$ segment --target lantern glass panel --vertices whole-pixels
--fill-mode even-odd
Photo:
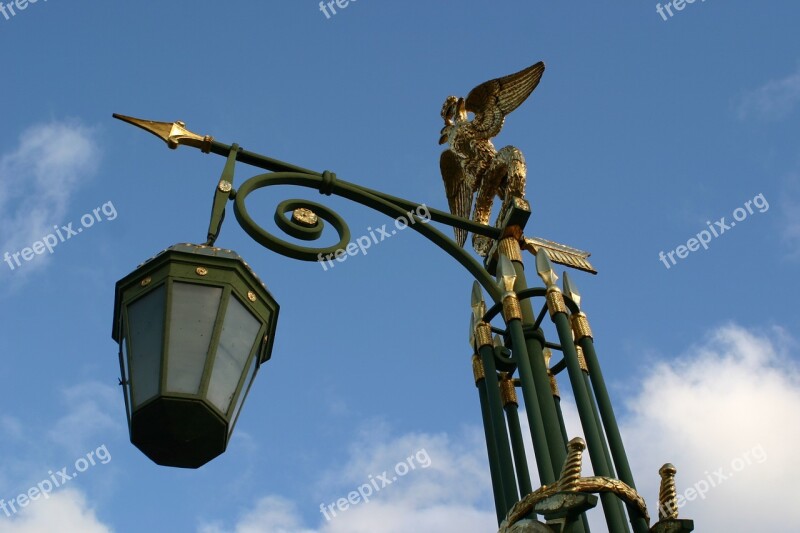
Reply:
[[[172,299],[168,348],[167,379],[167,391],[194,394],[199,392],[200,385],[219,307],[223,288],[197,284],[175,282],[172,287]]]
[[[227,412],[242,376],[244,368],[256,342],[262,324],[252,314],[237,298],[232,295],[228,304],[208,390],[208,399],[225,414]]]
[[[237,420],[238,414],[249,391],[249,389],[253,381],[258,365],[259,354],[257,351],[251,358],[250,364],[244,384],[238,398],[230,419],[231,423],[229,425],[229,434],[233,429]]]
[[[121,379],[125,400],[126,409],[128,410],[128,416],[130,417],[131,402],[130,391],[130,377],[128,361],[129,361],[129,354],[127,338],[123,335],[120,348],[121,350],[120,357],[122,368],[122,375]]]
[[[161,285],[128,306],[129,335],[130,339],[129,353],[130,378],[133,388],[133,409],[158,394],[161,375],[160,366],[163,343],[163,330],[165,302],[165,286]]]

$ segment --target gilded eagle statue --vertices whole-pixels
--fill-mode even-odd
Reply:
[[[506,117],[524,102],[536,88],[545,70],[544,62],[539,62],[514,74],[488,81],[475,87],[465,98],[450,96],[445,100],[441,113],[445,124],[438,144],[450,144],[440,156],[440,167],[451,214],[468,219],[472,210],[472,219],[479,224],[488,224],[496,195],[503,201],[497,221],[502,221],[513,197],[524,197],[526,181],[526,163],[521,151],[511,145],[496,151],[491,139],[499,134]],[[486,256],[492,244],[492,240],[485,236],[473,235],[473,247],[479,255]],[[455,228],[456,240],[460,246],[465,245],[467,230]],[[469,120],[468,113],[474,113],[473,119]],[[475,203],[473,211],[473,196]]]

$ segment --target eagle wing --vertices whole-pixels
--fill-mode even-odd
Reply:
[[[449,208],[451,213],[456,216],[465,218],[469,218],[472,206],[472,202],[473,192],[468,181],[460,162],[459,156],[449,148],[442,152],[440,159],[440,168],[448,201]],[[456,240],[460,247],[464,245],[467,235],[467,230],[460,228],[454,228]]]
[[[486,82],[474,88],[467,97],[465,102],[466,110],[475,114],[471,125],[477,136],[484,139],[489,139],[497,135],[503,126],[504,118],[522,104],[530,95],[537,86],[545,70],[545,64],[540,61],[532,66],[513,74]]]

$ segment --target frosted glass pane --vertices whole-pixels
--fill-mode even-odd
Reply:
[[[173,283],[170,323],[170,332],[168,344],[167,383],[167,391],[194,394],[198,393],[220,303],[222,288],[185,283]]]
[[[130,378],[133,385],[133,407],[137,407],[158,393],[161,375],[161,363],[163,339],[165,299],[165,289],[163,285],[128,306],[128,315],[130,339]]]
[[[257,365],[258,355],[258,351],[253,357],[251,361],[249,370],[241,392],[237,400],[236,405],[230,417],[229,434],[232,431],[237,419],[239,412],[252,384],[254,376],[258,367]]]
[[[123,392],[125,397],[125,403],[129,420],[130,418],[131,401],[130,392],[130,377],[128,360],[129,362],[129,354],[127,338],[125,337],[123,332],[120,355],[121,361],[121,370],[122,376],[121,376]]]
[[[248,357],[257,339],[261,324],[236,298],[232,296],[228,305],[208,391],[208,399],[224,413],[227,412],[238,385]]]

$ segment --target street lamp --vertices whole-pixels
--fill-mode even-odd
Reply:
[[[196,469],[224,452],[245,398],[260,366],[270,358],[279,307],[264,285],[241,258],[235,252],[209,246],[178,243],[150,259],[117,283],[113,331],[113,337],[120,345],[119,358],[131,441],[147,456],[159,465]]]
[[[523,233],[531,212],[526,199],[507,192],[495,227],[339,179],[333,172],[310,170],[193,133],[182,122],[166,123],[113,115],[161,138],[171,149],[183,145],[228,158],[221,179],[217,181],[206,246],[182,245],[169,249],[118,283],[114,338],[121,344],[120,361],[132,441],[157,463],[196,468],[224,451],[242,402],[260,364],[268,359],[279,307],[242,260],[232,252],[213,248],[230,201],[237,222],[253,240],[274,252],[294,259],[315,262],[353,247],[346,222],[327,206],[300,199],[285,200],[275,210],[276,227],[293,238],[312,242],[322,237],[325,220],[339,236],[336,245],[315,248],[287,241],[263,229],[249,214],[245,199],[259,189],[282,185],[299,186],[347,199],[396,219],[412,217],[424,206],[429,216],[424,220],[453,227],[460,244],[418,217],[408,226],[451,256],[474,276],[469,336],[474,377],[479,393],[498,524],[502,533],[521,532],[588,533],[587,511],[600,502],[610,533],[658,533],[692,531],[693,521],[678,518],[674,466],[662,467],[657,522],[651,528],[648,507],[637,491],[594,345],[594,337],[575,285],[564,274],[564,287],[559,289],[551,261],[595,274],[585,252]],[[571,387],[585,439],[568,439],[557,381],[558,376]],[[533,453],[542,486],[532,490],[515,389],[520,388],[533,444]],[[527,287],[522,251],[533,253],[544,287]],[[234,168],[237,162],[266,170],[233,189]],[[483,265],[462,247],[466,233],[472,233],[481,248],[488,247]],[[478,97],[507,87],[512,95],[520,88],[504,78],[481,87]],[[443,109],[447,133],[467,112],[454,105]],[[454,206],[463,209],[458,172],[447,193]],[[518,179],[522,168],[515,151],[505,153]],[[595,475],[582,475],[582,455],[586,449]],[[548,314],[557,336],[546,336],[543,329]],[[559,361],[551,365],[552,350],[562,353]],[[538,315],[533,308],[534,299],[543,299]],[[443,169],[455,169],[446,158],[441,161]]]

